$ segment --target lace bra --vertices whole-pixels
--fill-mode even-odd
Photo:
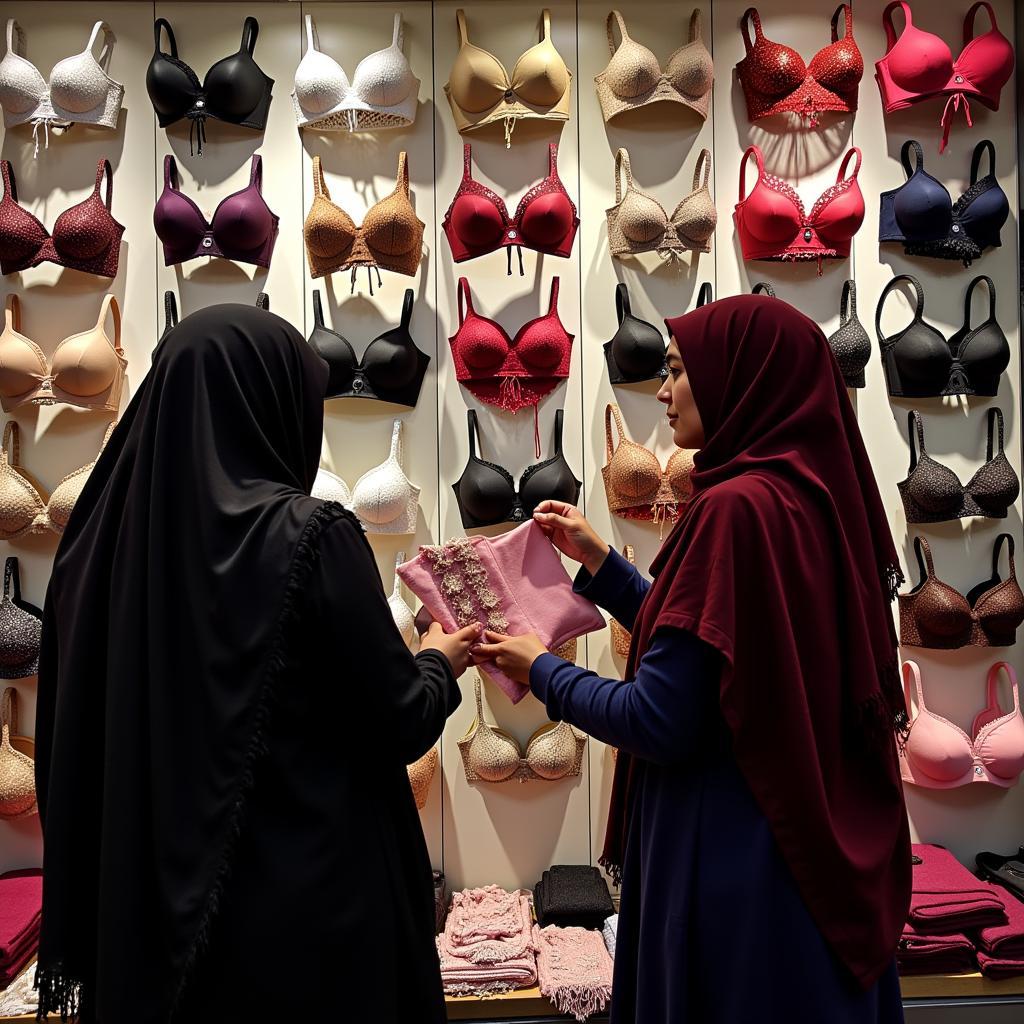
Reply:
[[[453,486],[463,525],[467,529],[509,522],[522,522],[530,518],[542,500],[551,499],[575,504],[579,496],[581,485],[566,461],[562,449],[563,409],[556,410],[554,456],[528,467],[520,478],[518,491],[510,473],[503,467],[479,458],[476,447],[479,430],[476,412],[470,408],[467,412],[469,443],[469,458],[461,476]]]
[[[987,248],[1001,246],[1000,231],[1009,215],[1009,203],[995,176],[995,151],[992,141],[983,140],[975,147],[971,167],[970,187],[954,203],[947,188],[923,169],[923,151],[917,140],[907,140],[901,148],[901,161],[908,179],[900,188],[881,193],[879,242],[901,242],[907,255],[962,260],[966,267]],[[988,151],[990,171],[979,180],[978,175],[982,157]],[[916,154],[916,166],[912,169],[908,160],[911,148]]]
[[[1020,488],[1019,481],[1004,452],[1004,426],[1002,412],[997,406],[988,411],[988,435],[986,461],[974,474],[966,485],[947,467],[933,460],[927,453],[921,416],[915,409],[908,413],[910,453],[909,474],[898,486],[908,523],[939,523],[974,516],[1005,518],[1009,508],[1017,499]],[[993,452],[994,428],[998,422],[998,452]],[[915,447],[915,437],[920,450],[920,458]]]
[[[0,273],[11,274],[49,262],[86,273],[112,278],[117,274],[121,238],[125,229],[110,213],[112,197],[112,172],[110,162],[104,158],[97,165],[94,190],[88,198],[64,211],[56,218],[52,235],[36,217],[19,205],[15,177],[9,160],[0,161],[4,192],[0,205]],[[106,179],[105,199],[100,198],[100,187],[105,175]]]
[[[831,18],[831,43],[818,52],[807,65],[793,48],[767,39],[763,33],[758,11],[752,7],[746,10],[740,22],[746,54],[736,67],[747,105],[748,117],[751,122],[779,113],[798,113],[812,129],[818,126],[820,112],[852,113],[858,108],[858,87],[864,71],[863,57],[853,37],[853,13],[851,4],[841,3]],[[845,34],[841,40],[838,35],[838,23],[841,13],[845,19]],[[751,43],[748,24],[752,20],[756,38]]]
[[[416,215],[410,197],[407,155],[403,150],[399,155],[397,182],[394,190],[369,208],[358,228],[348,213],[331,200],[319,155],[313,158],[314,198],[304,223],[303,230],[310,273],[314,279],[340,271],[351,270],[351,283],[354,290],[357,268],[366,266],[371,296],[373,292],[371,268],[377,271],[378,285],[380,281],[380,268],[408,276],[414,276],[421,260],[424,224]]]
[[[475,180],[472,175],[470,143],[464,143],[464,176],[444,219],[442,226],[456,263],[507,247],[508,273],[511,274],[511,246],[518,249],[520,274],[523,274],[522,247],[563,258],[570,255],[579,222],[576,208],[559,178],[557,168],[557,144],[549,143],[549,175],[529,190],[519,202],[514,216],[510,218],[504,202],[495,192]]]
[[[679,202],[670,218],[658,201],[634,185],[628,152],[621,147],[617,152],[615,162],[616,202],[606,213],[610,253],[615,256],[653,252],[664,258],[678,258],[686,251],[710,253],[712,237],[717,223],[717,214],[708,185],[711,169],[711,153],[704,148],[698,157],[694,172],[692,192]],[[623,192],[621,177],[625,173],[626,187]]]
[[[5,325],[0,337],[0,401],[6,413],[26,404],[45,405],[64,403],[78,407],[116,412],[119,408],[127,363],[120,343],[121,321],[119,306],[113,294],[104,297],[95,326],[61,341],[49,362],[37,344],[21,333],[20,298],[12,292],[6,298]],[[114,335],[112,341],[103,326],[109,313],[112,317]]]
[[[3,595],[0,601],[0,678],[7,679],[26,678],[37,674],[39,657],[41,647],[42,613],[39,608],[23,600],[21,594],[19,564],[17,557],[7,557],[5,565]]]
[[[411,648],[416,638],[415,617],[413,611],[403,597],[401,589],[401,580],[396,570],[394,578],[392,591],[387,600],[388,606],[396,626],[406,646]],[[405,552],[397,552],[395,560],[395,569],[405,561]]]
[[[607,404],[605,414],[606,440],[606,464],[601,468],[609,510],[622,518],[656,523],[663,527],[666,519],[675,520],[683,512],[692,492],[693,451],[682,449],[674,450],[663,470],[660,460],[652,451],[626,437],[619,407],[614,404]],[[612,416],[615,421],[619,438],[617,446],[613,441]]]
[[[840,327],[826,339],[840,367],[846,388],[863,388],[865,384],[865,367],[870,358],[871,348],[870,338],[857,316],[856,301],[856,286],[854,280],[848,278],[843,285],[840,309]]]
[[[512,736],[485,721],[482,700],[482,685],[478,674],[475,681],[476,718],[463,738],[458,741],[467,781],[498,783],[512,781],[555,781],[580,775],[587,737],[566,722],[546,723],[531,736],[524,751]]]
[[[995,317],[995,295],[993,281],[986,276],[976,277],[969,285],[965,297],[963,326],[947,340],[939,331],[923,320],[924,296],[921,281],[910,275],[898,275],[887,284],[880,297],[876,311],[876,326],[889,393],[895,397],[924,397],[954,395],[973,395],[991,397],[997,394],[1000,376],[1008,365],[1010,356],[1009,344]],[[916,292],[916,308],[912,321],[904,328],[887,338],[881,331],[882,310],[888,294],[903,282],[909,283]],[[976,328],[970,326],[972,296],[975,289],[982,281],[988,286],[990,298],[988,318]]]
[[[963,31],[964,48],[955,61],[947,44],[937,35],[916,28],[913,23],[910,4],[896,0],[885,8],[882,16],[887,40],[887,52],[876,64],[876,77],[885,113],[900,110],[934,96],[947,97],[941,120],[943,130],[940,152],[946,148],[953,117],[962,104],[968,125],[972,125],[969,100],[976,99],[992,110],[998,110],[1001,90],[1012,74],[1015,62],[1013,46],[999,30],[992,6],[987,2],[974,3],[965,16]],[[976,14],[984,6],[992,26],[984,35],[974,37]],[[902,9],[905,20],[904,32],[898,37],[891,17],[897,7]]]
[[[244,20],[239,50],[210,66],[201,84],[193,69],[179,58],[173,30],[164,18],[154,21],[154,53],[147,70],[146,83],[149,96],[162,129],[182,119],[190,120],[190,153],[195,140],[197,153],[202,154],[205,140],[205,120],[211,118],[260,131],[265,129],[274,81],[267,77],[253,59],[259,28],[258,20],[250,16]],[[161,30],[166,31],[170,53],[161,51]]]
[[[926,539],[915,536],[914,546],[920,572],[920,582],[910,592],[898,595],[900,618],[900,641],[902,645],[939,649],[957,649],[966,646],[995,647],[1015,644],[1017,629],[1024,620],[1024,597],[1015,575],[1013,537],[1002,532],[993,545],[992,576],[972,588],[966,596],[936,577],[930,547]],[[999,576],[999,560],[1004,541],[1008,547],[1009,574],[1005,580]]]
[[[615,296],[618,327],[611,339],[604,344],[604,354],[610,383],[614,385],[650,380],[664,380],[667,375],[667,369],[665,364],[666,346],[663,336],[655,326],[631,313],[628,289],[625,283],[617,284]]]
[[[116,130],[124,93],[124,86],[110,78],[106,71],[116,38],[105,21],[96,21],[84,50],[55,64],[47,82],[34,64],[25,57],[25,39],[23,30],[12,17],[6,24],[6,53],[0,64],[0,104],[3,108],[5,125],[8,129],[31,121],[37,156],[40,128],[48,148],[50,126],[62,131],[77,122]],[[93,52],[93,48],[102,31],[103,44],[98,59]]]
[[[906,661],[902,668],[907,707],[911,707],[909,684],[912,677],[916,690],[918,712],[912,721],[909,735],[899,754],[902,778],[907,782],[934,789],[949,789],[978,782],[984,782],[1006,788],[1015,784],[1024,769],[1024,718],[1021,714],[1017,678],[1011,665],[1004,661],[992,665],[987,672],[987,705],[974,718],[970,736],[954,723],[930,710],[925,703],[920,669],[914,661]],[[1005,713],[998,700],[997,683],[1001,671],[1005,671],[1013,693],[1013,709]]]
[[[516,121],[525,118],[565,121],[569,118],[571,74],[551,41],[550,11],[545,8],[542,13],[542,32],[540,41],[521,55],[509,75],[504,65],[494,55],[469,41],[466,19],[462,9],[457,10],[456,15],[460,46],[445,89],[458,131],[463,132],[480,128],[499,120],[504,122],[506,148],[510,146],[511,137]]]
[[[41,534],[50,531],[60,534],[64,531],[74,506],[99,456],[86,465],[66,475],[47,498],[43,486],[20,464],[20,444],[19,425],[14,421],[9,421],[4,428],[0,466],[0,540],[12,540],[28,534]],[[117,421],[107,427],[100,450],[101,455]]]
[[[633,110],[663,101],[678,103],[693,110],[703,119],[707,119],[713,82],[713,66],[712,57],[702,38],[700,9],[695,7],[690,18],[689,39],[671,55],[663,71],[660,63],[651,50],[629,37],[622,14],[617,10],[610,11],[606,22],[610,59],[605,69],[595,77],[598,99],[606,122],[626,111]],[[616,46],[613,28],[616,24],[622,41]]]
[[[414,75],[403,50],[403,26],[401,12],[394,15],[393,39],[390,46],[365,56],[356,67],[351,84],[344,70],[335,59],[319,49],[316,28],[311,14],[305,14],[306,51],[296,70],[292,98],[298,127],[322,130],[368,131],[409,126],[416,117],[420,82]]]

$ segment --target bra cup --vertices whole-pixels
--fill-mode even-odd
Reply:
[[[836,93],[841,93],[857,88],[863,75],[864,67],[862,55],[853,38],[844,38],[818,52],[812,59],[806,71],[821,85]]]
[[[569,87],[569,73],[564,63],[550,43],[545,42],[522,55],[513,72],[512,90],[523,101],[536,107],[551,107],[558,103]]]
[[[963,209],[959,219],[967,235],[983,246],[998,246],[1000,242],[1000,232],[1008,217],[1010,208],[1006,195],[999,186],[987,188]]]
[[[412,340],[402,328],[397,328],[380,336],[371,343],[364,354],[363,369],[367,376],[371,378],[374,385],[392,389],[401,387],[413,380],[416,375],[419,365],[418,353]]]
[[[822,240],[831,239],[849,240],[857,232],[863,222],[865,211],[863,196],[855,179],[853,184],[843,193],[812,211],[811,218],[816,232]]]
[[[528,764],[535,774],[548,781],[554,781],[565,777],[572,771],[575,761],[576,742],[570,727],[565,723],[559,723],[532,739],[526,752]]]
[[[562,361],[564,350],[562,339],[553,333],[550,321],[530,325],[521,335],[515,346],[515,350],[522,363],[540,371],[557,368]]]
[[[752,51],[745,60],[746,73],[745,78],[749,88],[766,97],[782,97],[794,92],[806,78],[806,66],[802,57],[797,51],[783,44],[771,43],[773,53],[763,64],[757,51]]]
[[[793,238],[800,225],[800,219],[790,197],[767,187],[759,187],[747,197],[750,201],[756,194],[757,200],[756,206],[747,201],[737,209],[744,211],[744,226],[748,232],[761,242],[774,245],[788,244]]]
[[[358,517],[368,523],[379,525],[392,523],[404,514],[411,501],[412,490],[394,461],[390,460],[371,470],[361,478],[357,490],[352,497],[352,507]]]
[[[356,227],[349,214],[316,196],[304,224],[304,236],[307,248],[316,256],[322,259],[330,259],[344,255],[354,245],[358,232]]]
[[[96,331],[76,336],[65,341],[55,353],[52,370],[55,384],[62,390],[71,395],[84,398],[98,395],[111,387],[116,376],[119,364],[117,354],[106,339],[97,337]]]
[[[503,522],[514,501],[514,487],[505,475],[492,466],[479,461],[472,461],[456,485],[456,492],[462,506],[480,523]]]
[[[897,223],[904,235],[917,239],[940,238],[947,236],[952,220],[952,210],[948,191],[938,182],[925,172],[918,172],[894,193],[892,202]]]
[[[494,56],[476,47],[467,46],[460,49],[453,64],[449,79],[448,89],[460,109],[470,114],[481,113],[496,105],[503,98],[506,88],[506,75],[504,69]],[[472,61],[467,51],[474,55]]]
[[[982,93],[997,96],[1012,74],[1014,65],[1014,51],[1009,42],[1003,38],[988,33],[979,37],[966,47],[957,63],[956,71]]]
[[[956,475],[949,469],[925,455],[920,458],[914,473],[909,482],[909,493],[914,503],[929,513],[938,514],[960,506],[963,495],[961,484]],[[982,471],[988,467],[982,467]]]
[[[89,112],[105,102],[110,82],[90,53],[85,52],[60,61],[53,69],[50,80],[50,97],[54,106],[73,113],[82,114]]]
[[[316,325],[310,335],[309,340],[310,347],[328,363],[329,375],[326,397],[334,397],[349,390],[355,373],[356,361],[354,353],[349,343],[335,333]]]
[[[382,204],[371,208],[363,222],[362,233],[365,240],[371,249],[389,256],[401,256],[416,248],[422,238],[422,230],[410,209],[408,217],[398,214],[395,208],[396,204],[385,200]]]
[[[699,243],[706,243],[714,233],[717,223],[717,211],[707,189],[700,189],[682,200],[673,215],[672,222],[684,239]]]
[[[406,602],[399,595],[391,593],[387,602],[393,619],[406,646],[410,648],[415,637],[415,626],[414,615]]]
[[[348,83],[337,62],[328,55],[318,50],[309,49],[306,53],[295,72],[294,85],[296,97],[303,111],[316,115],[325,114],[339,105],[348,91]]]
[[[19,263],[36,254],[45,243],[48,236],[45,230],[37,220],[5,194],[0,212],[0,229],[3,233],[3,256],[12,263]]]
[[[353,90],[366,102],[377,107],[395,106],[409,97],[416,87],[417,83],[410,66],[401,50],[393,46],[374,55],[372,64],[369,68],[364,64],[357,68],[352,85]]]
[[[1015,781],[1024,769],[1024,719],[1018,714],[1001,725],[991,730],[977,746],[978,755],[984,762],[990,774],[1002,779]]]
[[[952,741],[953,736],[945,726],[924,712],[914,722],[906,748],[906,755],[918,772],[939,782],[951,783],[963,778],[972,771],[973,759],[969,743],[959,732],[955,734],[955,745]]]
[[[911,25],[907,27],[884,59],[886,67],[893,82],[905,91],[920,95],[942,91],[949,81],[953,73],[953,61],[950,49],[940,37],[920,30]],[[915,39],[914,46],[909,45],[910,39]]]
[[[218,116],[225,116],[231,120],[240,121],[255,111],[263,99],[265,92],[265,77],[248,53],[243,51],[218,61],[208,70],[204,84],[207,107]]]
[[[47,375],[48,369],[45,364],[41,364],[39,355],[35,349],[17,336],[5,332],[0,338],[0,393],[9,398],[14,398],[30,390],[25,384],[30,381],[39,382]]]
[[[217,207],[211,229],[222,251],[249,252],[258,249],[265,243],[273,228],[273,217],[266,205],[255,197],[252,191],[247,190],[241,194],[228,197]]]
[[[574,218],[566,196],[560,192],[549,192],[537,196],[528,204],[523,212],[520,223],[521,234],[532,245],[540,247],[551,247],[563,239],[571,228]]]
[[[919,631],[924,635],[945,640],[955,639],[970,631],[972,620],[969,607],[963,596],[935,582],[928,582],[915,594],[908,595],[909,600],[905,603],[913,608],[912,614]]]
[[[0,635],[3,639],[0,645],[0,678],[18,678],[14,673],[21,669],[37,664],[41,643],[41,620],[16,605],[13,600],[5,599],[0,602]],[[35,674],[34,670],[24,674]]]
[[[165,190],[156,204],[153,215],[154,229],[163,244],[174,250],[194,249],[205,233],[205,226],[196,208],[182,195],[172,190]]]
[[[666,346],[660,332],[650,325],[631,317],[624,320],[611,341],[611,352],[614,363],[626,377],[656,376],[664,366]]]
[[[520,764],[519,750],[511,740],[478,723],[477,731],[472,739],[469,750],[469,756],[473,769],[480,778],[488,782],[503,782],[518,771]]]
[[[999,453],[989,462],[980,467],[970,483],[970,492],[979,507],[993,516],[1002,517],[1017,498],[1020,489],[1018,479],[1004,454]]]
[[[1008,366],[1010,355],[1009,345],[999,325],[993,322],[979,326],[960,351],[960,359],[970,367],[971,376],[980,381],[987,379],[996,380]],[[970,328],[962,329],[949,340],[950,351],[959,351],[962,342],[971,332]]]
[[[476,372],[486,372],[502,366],[508,353],[508,345],[502,333],[493,325],[477,319],[475,331],[465,332],[459,343],[459,351],[466,365]],[[464,333],[460,327],[460,334]]]
[[[699,98],[704,96],[711,90],[714,78],[713,61],[711,55],[703,44],[698,46],[686,46],[676,52],[671,58],[665,72],[667,79],[678,92],[692,98]]]
[[[497,244],[504,234],[504,222],[499,212],[490,200],[482,196],[466,194],[457,198],[452,208],[451,223],[456,236],[469,248],[488,248]]]
[[[941,390],[949,375],[951,360],[950,348],[945,339],[936,329],[921,321],[914,321],[895,342],[892,350],[905,391],[938,386]],[[907,353],[906,357],[901,358],[901,351]]]
[[[97,228],[97,220],[102,217],[109,222],[111,218],[109,213],[95,194],[83,202],[63,212],[54,223],[52,234],[54,246],[60,254],[79,261],[97,257],[107,250],[111,243],[111,236],[109,232]]]
[[[47,92],[46,82],[35,67],[23,60],[10,59],[6,56],[0,63],[0,95],[3,107],[14,114],[21,114],[35,109]]]
[[[317,471],[314,484],[311,490],[311,496],[326,501],[333,501],[346,506],[351,503],[351,492],[343,480],[335,474],[321,467]]]
[[[637,98],[655,89],[661,77],[661,69],[656,57],[650,50],[628,38],[623,42],[609,61],[604,72],[604,79],[616,96],[625,99]]]
[[[161,119],[176,119],[192,107],[195,92],[202,90],[198,79],[172,60],[162,57],[153,59],[148,67],[146,77],[147,90],[153,106]]]
[[[679,449],[672,454],[666,467],[666,474],[673,490],[679,500],[688,500],[693,490],[691,475],[694,469],[693,452],[689,450]]]
[[[528,516],[540,502],[549,498],[555,498],[573,503],[577,490],[577,483],[564,458],[555,457],[553,461],[536,469],[521,481],[520,499]]]
[[[661,469],[657,459],[653,454],[643,447],[627,441],[623,441],[613,456],[610,466],[615,490],[625,497],[642,500],[655,493],[661,484],[662,476]]]
[[[981,624],[986,637],[995,645],[1011,645],[1015,642],[1017,630],[1024,618],[1020,610],[1024,603],[1024,599],[1018,594],[1016,598],[1016,610],[997,611],[981,614]]]
[[[633,191],[623,198],[618,208],[618,225],[624,235],[632,242],[644,244],[655,242],[664,235],[667,227],[664,210],[654,199]]]
[[[62,532],[69,520],[75,505],[83,489],[94,464],[89,465],[76,471],[60,483],[51,495],[48,507],[48,515],[51,522],[58,531]]]
[[[6,539],[19,534],[32,524],[38,514],[46,510],[38,494],[12,467],[0,477],[0,538]]]

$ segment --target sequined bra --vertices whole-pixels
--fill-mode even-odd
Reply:
[[[870,338],[857,316],[856,301],[856,286],[853,279],[849,279],[844,282],[841,299],[840,312],[840,326],[827,340],[841,370],[846,388],[863,388],[865,384],[865,367],[870,358],[871,348]]]
[[[524,751],[510,734],[485,722],[482,698],[482,685],[479,675],[475,679],[476,718],[463,738],[458,741],[467,780],[497,783],[512,781],[554,781],[580,775],[587,737],[565,722],[545,724],[531,736]]]
[[[42,613],[39,608],[23,600],[21,594],[19,564],[17,557],[8,557],[5,564],[3,595],[0,601],[0,678],[9,679],[24,678],[37,675],[41,645]]]

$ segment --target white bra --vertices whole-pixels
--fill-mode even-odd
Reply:
[[[388,605],[396,625],[407,647],[412,647],[416,635],[414,614],[410,606],[404,599],[401,592],[401,581],[396,568],[405,561],[405,552],[399,552],[396,556],[393,589],[388,598]]]
[[[3,108],[5,125],[9,128],[32,121],[36,156],[39,148],[38,132],[41,127],[48,147],[49,127],[64,131],[74,123],[84,123],[116,130],[125,87],[111,79],[104,69],[109,63],[115,36],[105,21],[97,21],[94,25],[86,48],[79,53],[61,60],[52,69],[48,84],[34,64],[25,58],[25,35],[13,17],[6,24],[6,54],[0,62],[0,104]],[[98,58],[91,52],[102,30],[104,41]]]
[[[316,29],[311,15],[305,15],[307,49],[296,70],[292,98],[299,127],[314,127],[320,130],[365,131],[408,126],[415,120],[420,82],[415,76],[402,50],[403,30],[401,13],[395,13],[392,45],[362,58],[357,66],[351,82],[336,60],[319,49]]]

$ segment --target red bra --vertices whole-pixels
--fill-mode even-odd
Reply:
[[[112,169],[108,160],[102,158],[97,165],[94,190],[88,198],[66,210],[57,217],[51,234],[35,216],[19,205],[13,170],[9,160],[0,161],[4,191],[0,206],[0,273],[15,273],[48,261],[64,267],[113,279],[117,272],[121,237],[125,229],[110,214],[112,195]],[[105,200],[100,198],[100,186],[106,174]]]
[[[939,36],[914,28],[909,3],[895,0],[882,12],[888,51],[876,64],[876,76],[885,113],[903,109],[923,100],[937,96],[948,96],[941,119],[943,131],[940,152],[946,148],[953,116],[962,102],[968,126],[972,125],[968,98],[975,98],[994,111],[998,110],[1000,93],[1014,69],[1014,52],[1011,43],[999,30],[992,6],[983,0],[974,4],[965,15],[963,33],[963,49],[955,61],[948,46]],[[982,36],[974,37],[974,24],[977,12],[984,6],[991,21],[991,29]],[[905,18],[905,29],[898,39],[892,20],[892,13],[897,7],[902,8]]]
[[[520,273],[523,273],[522,246],[535,251],[564,258],[570,255],[579,222],[576,208],[559,178],[557,170],[557,144],[549,143],[549,175],[529,190],[519,202],[514,216],[510,218],[504,201],[496,193],[473,178],[471,167],[471,144],[464,143],[464,176],[442,223],[455,261],[460,262],[508,247],[508,273],[511,274],[511,246],[518,249]]]
[[[861,163],[861,150],[856,147],[849,149],[840,166],[836,183],[821,194],[807,215],[800,197],[790,185],[779,177],[765,173],[763,154],[758,146],[752,145],[746,151],[740,165],[740,198],[735,208],[734,220],[739,236],[744,260],[818,260],[821,274],[820,261],[825,258],[848,258],[851,240],[861,225],[865,214],[865,204],[857,179]],[[749,195],[745,191],[745,172],[747,159],[752,155],[756,159],[759,177]],[[849,163],[855,157],[856,163],[851,176],[845,177]]]
[[[837,8],[831,19],[831,43],[819,51],[806,66],[800,55],[789,46],[769,40],[764,36],[756,7],[747,9],[740,21],[746,54],[735,67],[745,96],[750,121],[781,113],[795,113],[807,120],[809,127],[817,127],[821,111],[849,113],[857,110],[859,85],[864,70],[863,57],[853,37],[853,14],[851,5],[842,2]],[[845,32],[842,40],[838,36],[838,20],[841,13],[845,15]],[[749,36],[748,19],[754,22],[755,38],[753,44]]]

